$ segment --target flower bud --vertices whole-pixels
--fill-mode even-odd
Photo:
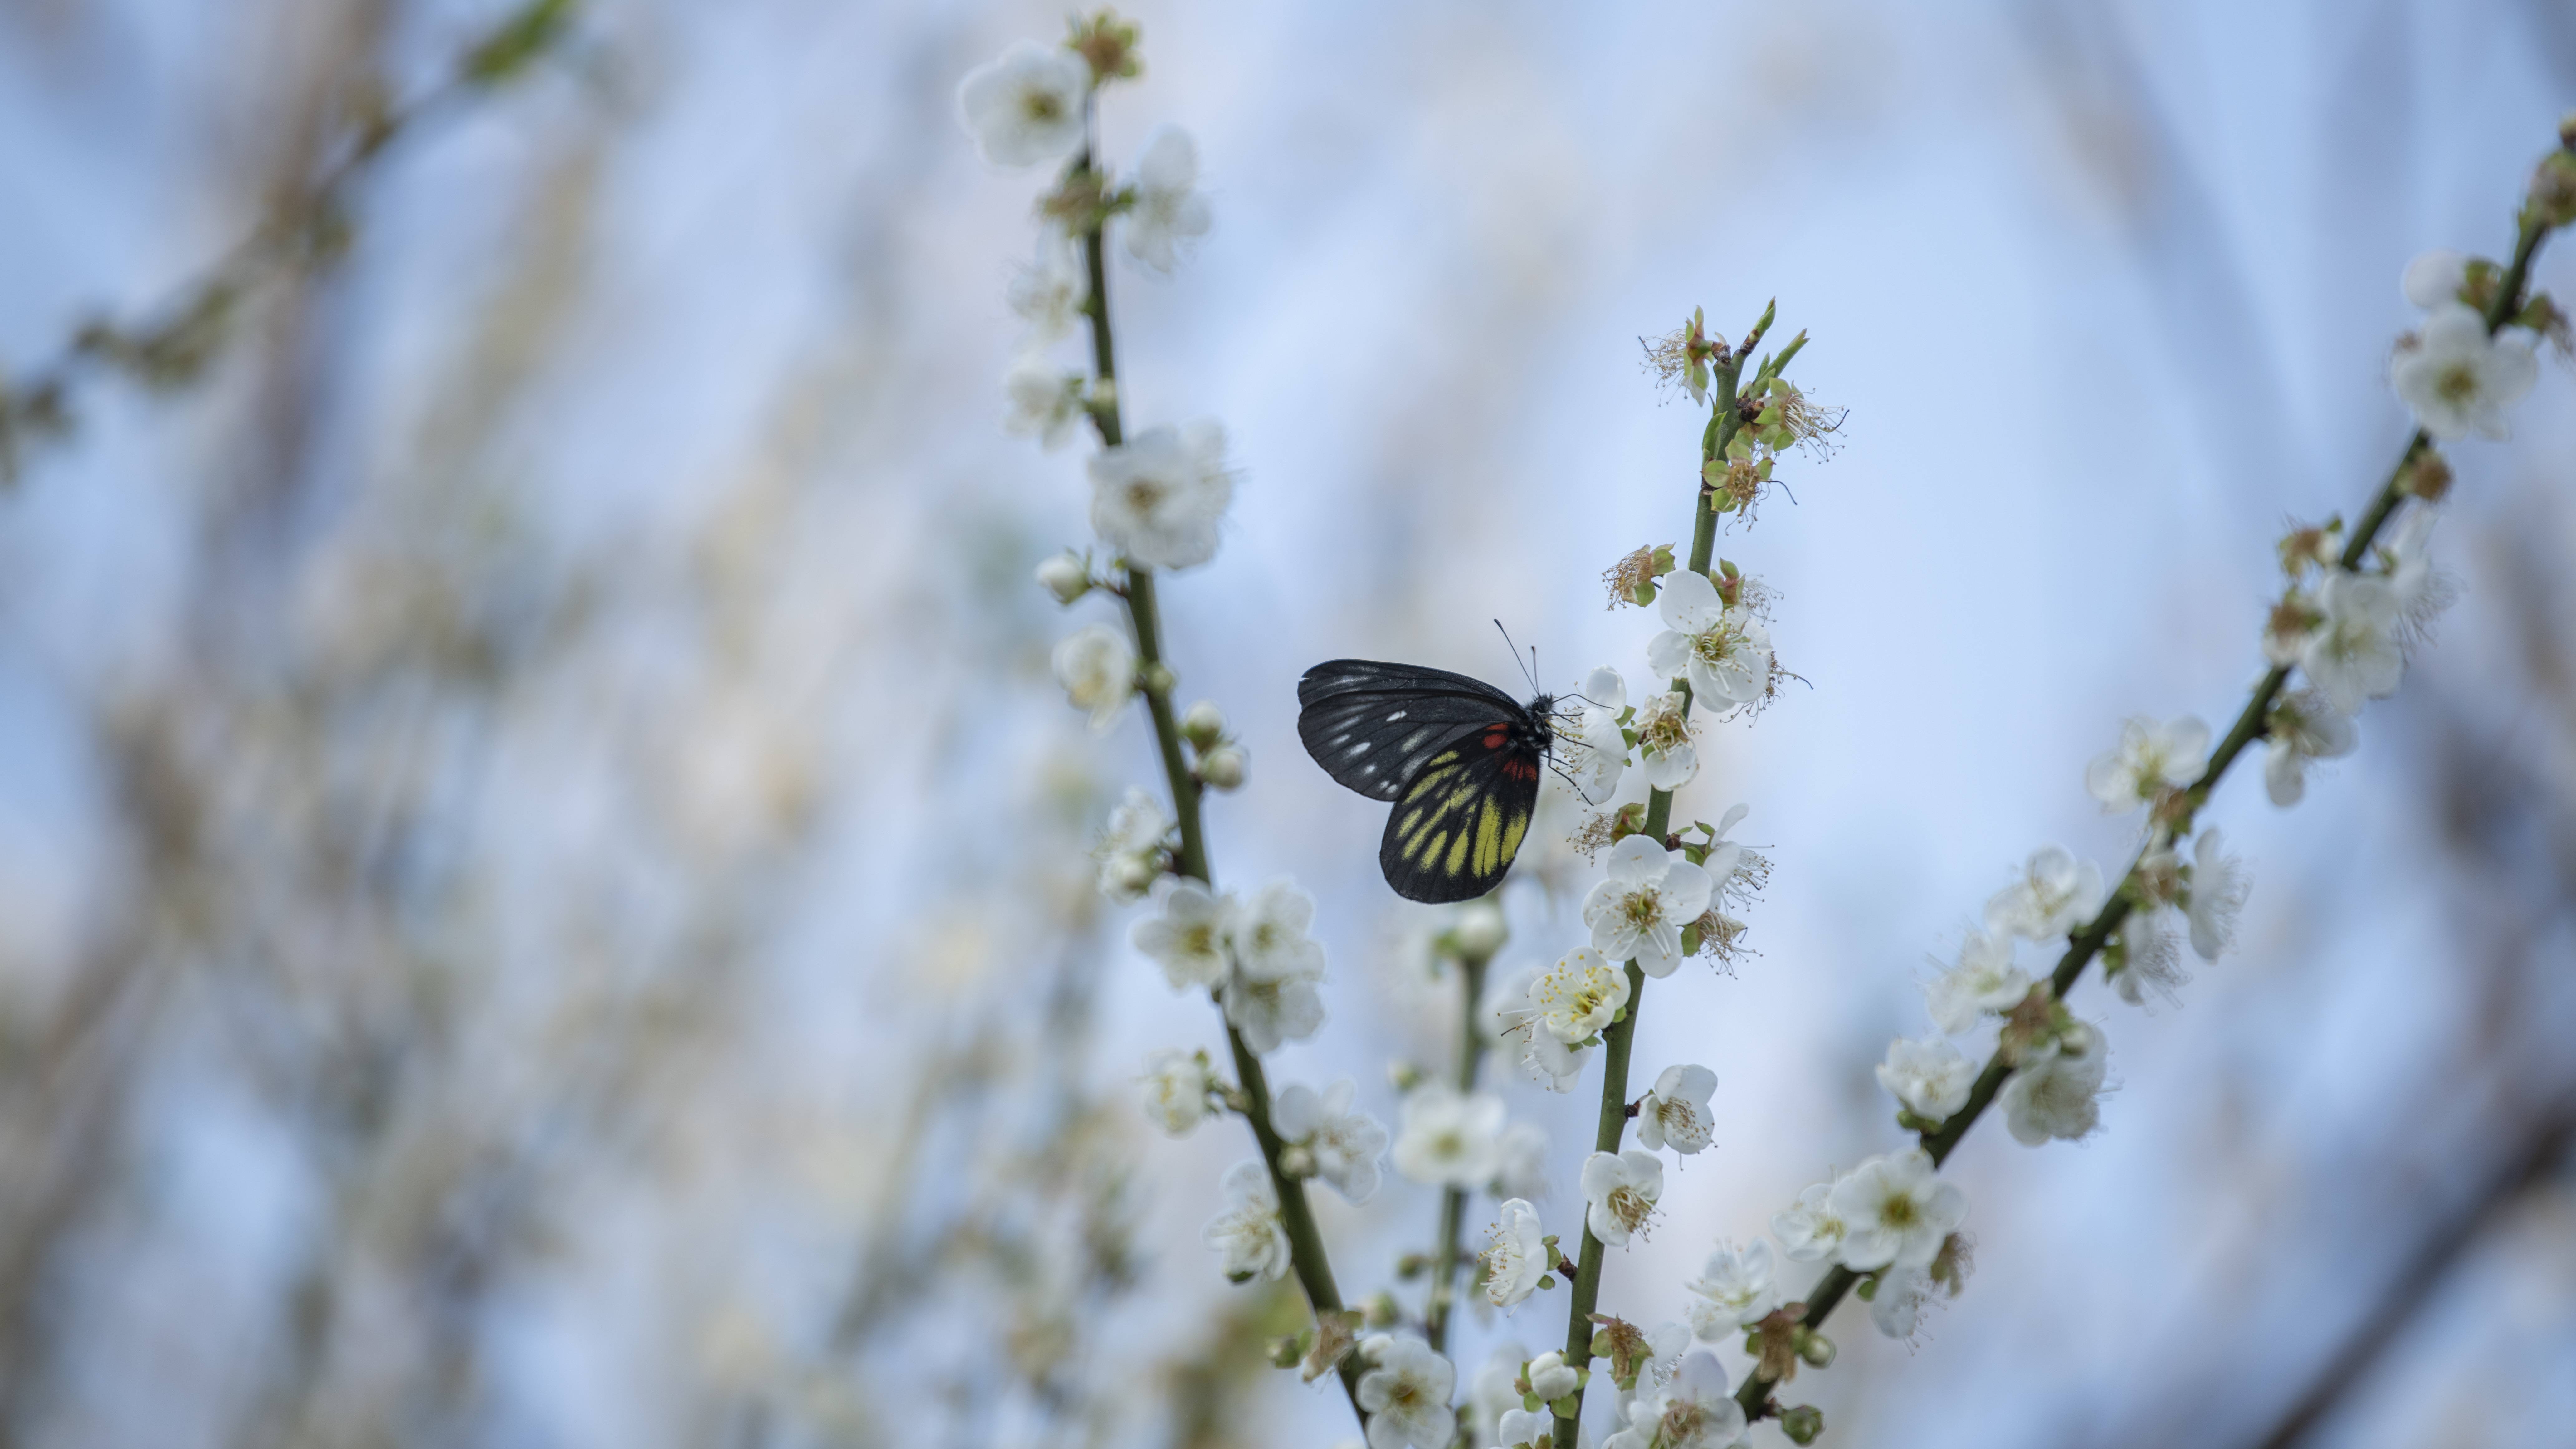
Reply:
[[[1313,1176],[1316,1170],[1316,1164],[1312,1154],[1303,1145],[1290,1145],[1282,1149],[1279,1159],[1279,1170],[1281,1175],[1293,1179],[1302,1179]]]
[[[1182,717],[1179,727],[1184,738],[1197,750],[1205,751],[1215,746],[1224,736],[1224,720],[1221,711],[1212,701],[1202,700],[1191,705]]]
[[[1611,819],[1610,843],[1616,844],[1620,839],[1643,832],[1646,810],[1645,804],[1638,802],[1630,802],[1619,809]]]
[[[1036,581],[1061,604],[1070,605],[1089,591],[1092,585],[1086,566],[1070,553],[1056,555],[1040,563],[1035,572]]]
[[[1391,1293],[1382,1290],[1363,1301],[1361,1306],[1368,1326],[1375,1328],[1386,1328],[1400,1322],[1402,1317],[1401,1308]]]
[[[1203,783],[1217,790],[1230,791],[1240,787],[1245,778],[1246,766],[1244,752],[1238,747],[1230,744],[1220,746],[1201,755],[1196,764],[1196,774]]]
[[[2545,156],[2535,171],[2530,188],[2530,204],[2535,215],[2548,227],[2563,227],[2576,219],[2576,150],[2563,149]]]
[[[1830,1338],[1819,1332],[1804,1329],[1799,1336],[1795,1348],[1798,1357],[1811,1367],[1822,1369],[1830,1367],[1836,1357],[1836,1346]]]
[[[1285,1369],[1296,1366],[1302,1355],[1297,1336],[1281,1336],[1269,1340],[1267,1347],[1267,1359],[1273,1367]]]
[[[2445,497],[2453,481],[2453,474],[2450,466],[2440,453],[2428,447],[2407,465],[2402,485],[2405,491],[2427,502],[2437,503]]]
[[[1158,873],[1150,859],[1140,855],[1129,855],[1115,862],[1108,874],[1124,896],[1131,899],[1141,897],[1151,889]]]
[[[1508,939],[1508,927],[1501,908],[1490,901],[1475,901],[1463,906],[1450,932],[1459,955],[1470,960],[1490,960]]]
[[[1812,1444],[1821,1434],[1823,1429],[1823,1417],[1818,1409],[1807,1404],[1786,1409],[1781,1416],[1781,1428],[1791,1441],[1800,1445]]]

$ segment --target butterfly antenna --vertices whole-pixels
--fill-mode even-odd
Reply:
[[[1534,645],[1530,652],[1530,662],[1522,667],[1534,695],[1541,692],[1535,676],[1536,650]],[[1516,664],[1520,664],[1520,652],[1506,629],[1497,618],[1492,621],[1505,639],[1507,646],[1512,651]]]

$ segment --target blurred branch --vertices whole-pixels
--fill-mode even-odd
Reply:
[[[2137,861],[2162,849],[2208,799],[2233,762],[2263,731],[2267,710],[2288,679],[2289,668],[2269,669],[2212,755],[2202,778],[2183,794],[2178,811],[2160,815]],[[2075,934],[2047,984],[2051,999],[2062,1001],[2130,911],[2141,881],[2135,860],[2108,902],[2092,921]],[[2484,316],[2490,336],[2524,312],[2530,264],[2552,227],[2537,205],[2527,203],[2518,214],[2516,246]],[[2355,526],[2339,564],[2348,571],[2362,562],[2395,509],[2406,499],[2410,464],[2433,448],[2432,438],[2419,426]],[[2013,1067],[2000,1046],[1974,1083],[1967,1105],[1942,1123],[1919,1136],[1936,1167],[1945,1161],[1994,1099]],[[1805,1297],[1804,1327],[1819,1329],[1863,1275],[1837,1265]],[[1758,1372],[1750,1373],[1736,1397],[1750,1419],[1774,1412],[1768,1395],[1776,1380]],[[1561,1437],[1559,1449],[1572,1449]]]
[[[2564,1107],[2533,1120],[2516,1149],[2463,1208],[2427,1235],[2411,1262],[2393,1279],[2351,1335],[2261,1438],[2249,1441],[2265,1449],[2288,1449],[2306,1440],[2434,1298],[2436,1289],[2462,1259],[2492,1232],[2508,1208],[2551,1175],[2576,1133],[2576,1109]]]
[[[55,356],[14,378],[0,371],[0,486],[13,485],[22,476],[30,446],[66,435],[78,422],[76,392],[100,370],[118,373],[158,393],[195,383],[230,341],[240,309],[267,284],[292,271],[325,269],[346,252],[353,236],[349,197],[402,139],[463,102],[491,93],[524,73],[567,33],[575,0],[524,0],[520,6],[462,50],[446,76],[407,101],[388,106],[375,96],[357,103],[335,160],[270,207],[256,227],[204,273],[132,322],[98,316],[82,324]]]
[[[1469,1190],[1452,1184],[1444,1189],[1425,1319],[1425,1338],[1432,1349],[1446,1354],[1446,1334],[1454,1299],[1455,1279],[1461,1261],[1458,1248]],[[1462,1001],[1456,1084],[1461,1096],[1474,1093],[1486,1039],[1479,1009],[1490,958],[1469,954],[1458,959]]]

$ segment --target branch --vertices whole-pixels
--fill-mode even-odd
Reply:
[[[1454,1299],[1455,1275],[1462,1262],[1458,1247],[1469,1189],[1453,1185],[1444,1190],[1437,1245],[1432,1265],[1433,1280],[1425,1315],[1426,1342],[1436,1352],[1446,1353],[1446,1333]],[[1478,1013],[1490,958],[1463,954],[1460,958],[1463,1007],[1456,1084],[1461,1096],[1474,1092],[1486,1041]]]
[[[1202,786],[1187,765],[1171,696],[1173,676],[1164,664],[1153,570],[1121,559],[1122,593],[1136,640],[1142,687],[1182,839],[1176,865],[1181,874],[1214,888],[1201,811]],[[1271,1097],[1260,1060],[1229,1020],[1226,1035],[1248,1121],[1279,1202],[1282,1227],[1289,1236],[1293,1269],[1317,1318],[1344,1308],[1302,1181],[1281,1169],[1282,1144],[1271,1122]],[[1106,218],[1095,212],[1081,234],[1090,293],[1087,305],[1100,400],[1089,409],[1103,448],[1119,447],[1123,440],[1122,402],[1116,387],[1115,347],[1109,313],[1103,230]],[[1338,1371],[1355,1413],[1366,1424],[1355,1394],[1361,1367],[1355,1353],[1342,1358]],[[1071,164],[1074,175],[1090,170],[1093,152],[1088,142]]]
[[[522,73],[566,34],[575,0],[528,0],[459,53],[448,74],[409,101],[359,116],[342,155],[308,184],[272,206],[255,228],[199,277],[143,313],[149,320],[126,324],[98,317],[83,323],[56,355],[13,380],[0,371],[0,486],[12,485],[23,475],[27,445],[64,436],[76,422],[74,390],[101,369],[120,371],[154,389],[177,388],[195,380],[223,347],[231,320],[243,302],[278,275],[297,266],[326,266],[347,250],[350,228],[344,197],[399,140],[463,99],[495,89]]]
[[[2275,667],[2265,674],[2210,759],[2204,776],[2184,794],[2181,809],[2154,829],[2140,859],[2160,848],[2208,799],[2221,778],[2249,744],[2263,733],[2265,714],[2290,675],[2286,667]],[[2095,919],[2075,934],[2048,982],[2052,997],[2062,1001],[2131,909],[2138,874],[2136,860]],[[2372,500],[2339,561],[2347,571],[2361,563],[2390,517],[2405,498],[2410,465],[2433,445],[2430,436],[2419,427]],[[2484,317],[2490,336],[2523,311],[2530,265],[2550,226],[2528,206],[2519,219],[2516,248]],[[1988,1107],[2013,1068],[1999,1048],[1975,1082],[1967,1104],[1937,1127],[1923,1131],[1919,1139],[1937,1167],[1945,1161]],[[1820,1327],[1862,1275],[1837,1265],[1806,1298],[1807,1310],[1801,1322],[1811,1330]],[[1736,1397],[1750,1420],[1771,1411],[1768,1395],[1776,1381],[1757,1372],[1749,1376]]]

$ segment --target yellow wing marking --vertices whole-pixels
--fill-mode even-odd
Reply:
[[[1472,844],[1471,834],[1462,828],[1451,847],[1444,868],[1446,874],[1454,876],[1460,874],[1465,868]]]
[[[1418,775],[1404,797],[1404,803],[1409,804],[1422,797],[1450,775],[1456,773],[1454,763],[1458,757],[1457,752],[1452,749],[1432,759]]]
[[[1484,802],[1475,835],[1473,867],[1479,877],[1494,875],[1500,868],[1501,812],[1494,800],[1488,797]]]
[[[1530,819],[1527,813],[1515,812],[1504,828],[1500,856],[1505,862],[1515,858]]]

